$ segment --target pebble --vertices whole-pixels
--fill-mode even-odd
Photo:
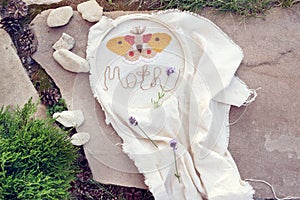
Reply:
[[[70,20],[73,15],[73,10],[71,6],[64,6],[55,9],[51,11],[47,19],[47,25],[50,27],[58,27],[66,25]]]
[[[73,111],[68,111],[58,112],[53,114],[53,118],[58,122],[62,124],[63,126],[68,127],[78,127],[83,123],[84,119],[84,118],[83,114],[81,110],[75,110]]]
[[[28,5],[34,5],[32,4],[40,5],[45,4],[43,5],[48,5],[61,2],[62,1],[64,0],[21,0]]]
[[[80,146],[86,144],[90,139],[90,134],[86,132],[79,132],[77,133],[73,135],[72,135],[71,139],[71,143],[76,146]]]
[[[103,8],[94,0],[90,0],[77,5],[77,9],[81,14],[83,19],[84,19],[90,22],[97,22],[101,19],[103,12]]]
[[[74,47],[75,43],[75,39],[71,36],[65,33],[63,33],[59,40],[51,47],[56,50],[63,49],[71,50]]]
[[[76,73],[85,72],[89,72],[89,65],[88,61],[81,57],[68,50],[64,49],[60,49],[56,51],[53,54],[54,59],[65,69],[72,72]]]

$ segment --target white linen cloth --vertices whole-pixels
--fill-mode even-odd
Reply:
[[[156,200],[184,200],[208,199],[213,200],[252,200],[254,191],[247,182],[242,181],[235,163],[228,150],[229,127],[228,116],[230,105],[241,106],[247,100],[251,93],[247,86],[234,75],[243,57],[241,49],[224,33],[209,20],[191,13],[174,10],[169,10],[163,12],[148,14],[135,14],[123,16],[114,20],[104,17],[90,29],[88,42],[87,57],[90,64],[90,79],[92,91],[105,112],[107,124],[111,124],[123,141],[123,150],[134,162],[140,172],[144,174],[146,183]],[[176,151],[177,164],[181,182],[174,176],[175,170],[173,151],[168,142],[176,137],[178,147]],[[155,109],[150,100],[155,100],[158,92],[163,89],[166,91],[160,107]],[[137,120],[140,128],[158,145],[157,149],[137,126],[132,126],[128,121],[129,116],[134,116]],[[173,67],[176,71],[168,76],[164,71],[169,67]],[[161,42],[157,47],[155,42]]]

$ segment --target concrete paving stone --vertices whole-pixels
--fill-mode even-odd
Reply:
[[[204,10],[202,14],[213,21],[237,43],[244,50],[244,59],[236,74],[251,88],[262,88],[257,91],[258,95],[256,101],[251,104],[237,124],[231,126],[229,150],[232,154],[238,166],[240,172],[243,179],[249,178],[266,180],[273,185],[279,197],[290,196],[300,196],[300,154],[300,106],[299,101],[300,95],[299,91],[300,85],[300,6],[296,5],[295,7],[283,9],[281,8],[269,10],[265,18],[259,19],[251,18],[243,22],[235,16],[229,15],[216,15],[208,10]],[[273,197],[270,188],[261,183],[251,183],[256,191],[256,196],[268,198]],[[236,108],[232,107],[230,114],[230,118],[233,123],[243,113],[245,108]]]
[[[242,178],[262,179],[272,183],[279,196],[299,196],[300,170],[299,148],[300,128],[300,109],[299,102],[300,72],[299,68],[300,46],[300,5],[285,9],[279,8],[270,10],[265,18],[253,18],[242,21],[239,17],[228,14],[219,15],[208,10],[204,10],[201,14],[215,23],[226,33],[243,49],[245,56],[237,74],[251,88],[260,88],[257,99],[244,111],[245,107],[238,108],[232,107],[230,114],[230,121],[234,121],[243,115],[238,122],[230,126],[231,132],[229,148],[238,166]],[[91,139],[84,147],[94,179],[103,183],[107,183],[145,188],[142,175],[138,173],[132,161],[122,151],[120,146],[121,140],[111,127],[105,125],[103,112],[98,102],[94,99],[89,86],[88,73],[77,74],[66,71],[55,62],[52,56],[53,51],[52,46],[59,38],[63,32],[75,36],[76,44],[72,52],[84,58],[87,44],[88,29],[94,24],[84,21],[76,11],[67,26],[56,28],[48,28],[46,22],[50,10],[43,12],[34,19],[32,25],[37,36],[39,44],[37,52],[33,56],[35,60],[43,66],[47,72],[55,81],[68,105],[69,110],[81,109],[84,113],[85,121],[78,131],[90,133]],[[266,185],[259,183],[250,183],[255,187],[257,197],[264,198],[273,198],[271,191]],[[113,18],[129,13],[122,11],[103,14]]]
[[[52,57],[53,51],[52,46],[59,38],[63,32],[73,36],[76,42],[75,46],[72,50],[72,52],[84,58],[87,44],[88,30],[94,24],[82,19],[79,13],[75,11],[73,16],[67,26],[55,28],[49,28],[46,23],[50,10],[43,12],[34,19],[31,24],[37,37],[39,45],[37,51],[33,57],[46,71],[53,79],[60,89],[62,96],[66,101],[69,110],[81,110],[85,118],[84,123],[76,130],[79,132],[88,132],[90,135],[90,141],[84,145],[84,150],[90,166],[94,179],[102,183],[120,185],[133,187],[146,188],[143,180],[143,176],[139,174],[134,164],[122,150],[120,146],[114,145],[122,142],[111,126],[107,126],[104,121],[104,114],[99,104],[93,96],[89,83],[89,73],[82,73],[76,74],[63,69]]]
[[[15,48],[10,37],[6,31],[0,28],[0,54],[2,58],[0,65],[0,72],[1,70],[0,77],[0,106],[6,106],[10,105],[15,106],[17,105],[22,107],[32,96],[33,102],[37,102],[39,99],[37,92],[31,82],[18,56]]]

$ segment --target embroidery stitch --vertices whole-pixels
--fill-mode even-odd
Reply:
[[[167,91],[166,89],[166,85],[163,85],[161,80],[162,72],[161,68],[159,67],[154,67],[152,68],[152,72],[148,70],[149,66],[147,65],[143,65],[141,70],[135,72],[135,73],[131,72],[126,75],[125,75],[123,80],[121,79],[120,70],[120,66],[115,66],[112,70],[111,66],[107,66],[105,69],[103,76],[103,86],[104,84],[103,90],[108,91],[109,87],[108,86],[108,81],[112,81],[116,79],[121,85],[123,89],[129,89],[133,88],[137,86],[137,83],[140,89],[145,91],[155,87],[158,85],[162,88],[163,88],[163,92],[168,92],[174,89],[177,85],[179,80],[180,74],[180,70],[178,71],[178,75],[172,86]],[[145,78],[146,76],[150,76],[152,73],[152,78],[150,82],[148,88],[145,83]],[[164,84],[167,84],[169,78],[168,76]]]
[[[146,26],[142,27],[136,27],[129,32],[134,35],[129,35],[117,37],[111,39],[107,42],[106,47],[111,51],[123,57],[127,61],[133,62],[138,61],[141,57],[147,59],[154,58],[157,54],[161,52],[168,46],[172,39],[170,35],[166,33],[142,34],[145,32]]]

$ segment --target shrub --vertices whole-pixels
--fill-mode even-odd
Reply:
[[[78,153],[76,148],[71,144],[67,133],[54,126],[52,119],[34,119],[33,115],[38,107],[30,101],[22,108],[11,109],[10,107],[0,108],[0,199],[5,199],[9,200],[16,199],[36,200],[41,199],[67,199],[70,197],[68,191],[70,187],[70,182],[75,179],[76,167],[75,163]]]

